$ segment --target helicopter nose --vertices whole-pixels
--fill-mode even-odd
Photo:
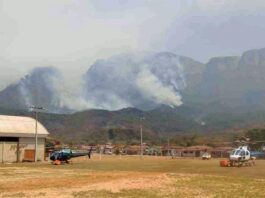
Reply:
[[[51,155],[50,160],[55,160],[55,158],[56,157],[52,156]]]

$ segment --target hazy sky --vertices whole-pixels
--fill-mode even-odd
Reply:
[[[86,71],[95,60],[126,52],[157,51],[171,51],[178,54],[188,56],[206,63],[211,56],[238,55],[248,49],[265,47],[265,0],[259,0],[22,0],[0,0],[0,89],[9,83],[13,82],[29,71],[32,67],[52,65],[62,69],[65,73],[77,76]]]

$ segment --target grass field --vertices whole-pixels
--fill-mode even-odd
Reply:
[[[75,159],[72,164],[57,166],[47,163],[33,164],[35,163],[15,164],[6,164],[0,165],[0,197],[89,197],[93,198],[102,197],[124,197],[128,198],[141,197],[153,198],[162,197],[168,198],[175,197],[223,197],[254,197],[265,197],[265,161],[257,159],[255,167],[227,168],[219,167],[219,160],[213,159],[208,161],[204,161],[199,159],[173,159],[166,157],[146,157],[142,160],[135,156],[104,156],[100,161],[98,156],[93,156],[90,160],[83,158]]]

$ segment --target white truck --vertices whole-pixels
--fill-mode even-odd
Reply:
[[[202,154],[202,160],[210,160],[211,158],[211,154],[210,154],[207,152],[206,152]]]

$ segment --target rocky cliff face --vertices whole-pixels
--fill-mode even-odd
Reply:
[[[234,87],[235,75],[237,68],[238,70],[239,57],[219,57],[217,58],[213,58],[206,64],[206,68],[203,74],[202,80],[200,83],[198,91],[200,102],[205,103],[220,101],[219,102],[225,101],[227,97],[230,98],[234,93],[233,91]]]
[[[242,92],[242,93],[243,104],[250,105],[258,105],[265,106],[265,72],[265,49],[262,49],[258,50],[253,50],[245,52],[242,56],[239,63],[239,70],[237,76],[237,78],[240,83],[239,88]]]
[[[253,50],[245,52],[241,57],[225,57],[213,58],[206,64],[206,68],[201,82],[198,91],[199,98],[203,103],[207,103],[216,102],[224,105],[233,107],[244,106],[264,106],[265,97],[265,89],[264,85],[265,81],[265,49],[261,49],[259,50]]]

